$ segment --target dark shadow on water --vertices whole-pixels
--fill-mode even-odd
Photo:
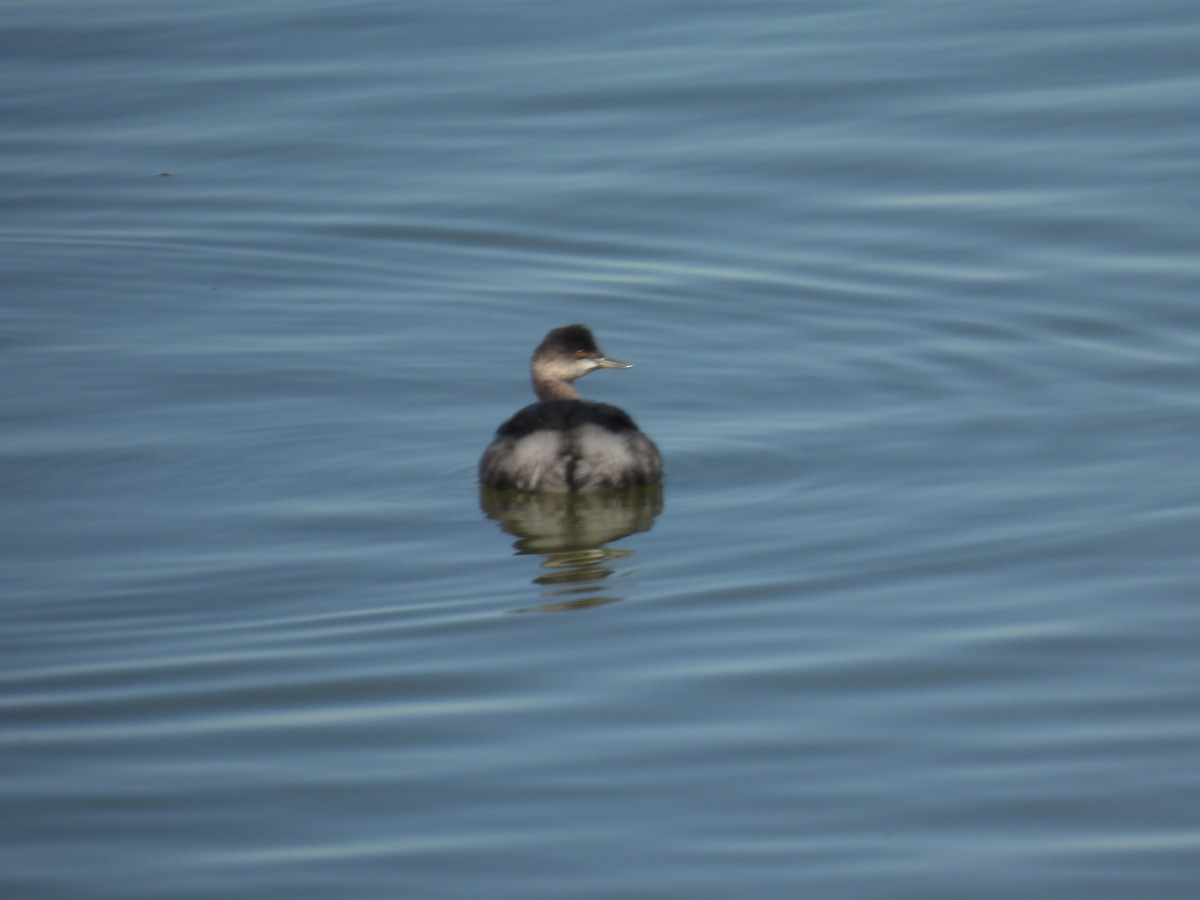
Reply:
[[[607,548],[607,544],[634,533],[648,531],[663,507],[662,485],[654,485],[596,494],[525,494],[481,488],[480,507],[508,533],[517,537],[514,547],[519,555],[541,555],[543,572],[533,579],[549,602],[518,610],[525,612],[547,612],[586,609],[624,599],[607,591],[607,579],[618,571],[617,562],[631,559],[633,551]]]

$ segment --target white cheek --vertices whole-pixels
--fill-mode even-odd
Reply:
[[[571,379],[580,378],[599,367],[592,359],[585,358],[573,360],[568,366],[568,377]]]

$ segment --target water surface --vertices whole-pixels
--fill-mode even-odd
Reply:
[[[1200,886],[1200,615],[1195,608],[1200,527],[1200,268],[1196,225],[1200,14],[1187,3],[724,3],[496,4],[67,2],[10,4],[0,49],[5,137],[0,161],[1,393],[0,886],[12,897],[655,897],[1192,897]],[[496,425],[529,399],[527,356],[547,329],[578,320],[634,370],[590,375],[583,394],[624,406],[661,447],[669,471],[661,494],[577,504],[496,502],[477,490],[474,464]]]

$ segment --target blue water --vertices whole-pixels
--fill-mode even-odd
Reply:
[[[1200,115],[1200,8],[1185,2],[546,3],[64,2],[9,2],[0,36],[0,378],[0,896],[19,898],[1013,898],[1195,897],[1200,891]],[[529,400],[528,353],[551,326],[586,322],[609,354],[636,364],[579,381],[584,395],[625,407],[661,447],[668,471],[662,491],[579,502],[480,496],[474,466],[496,425]]]

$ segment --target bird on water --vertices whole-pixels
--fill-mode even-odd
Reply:
[[[590,329],[578,323],[551,330],[533,352],[531,363],[532,383],[539,401],[523,408],[500,426],[480,461],[479,476],[484,487],[530,493],[591,493],[656,483],[662,478],[662,461],[656,445],[638,429],[631,417],[617,406],[583,400],[571,382],[598,368],[632,368],[630,364],[603,356]]]

